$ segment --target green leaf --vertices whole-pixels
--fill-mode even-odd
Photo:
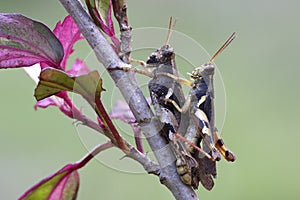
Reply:
[[[77,171],[76,165],[73,165],[69,164],[57,172],[41,181],[24,193],[19,199],[20,200],[72,200],[76,199],[79,186],[79,175]]]
[[[102,87],[102,79],[97,71],[93,71],[87,74],[75,77],[70,76],[64,72],[56,69],[48,68],[41,72],[40,76],[40,80],[35,90],[35,97],[38,101],[48,97],[56,94],[62,91],[66,91],[73,92],[77,93],[81,95],[90,102],[94,101],[96,97],[100,99],[101,93],[104,89]]]
[[[110,0],[86,0],[86,3],[91,15],[92,15],[93,18],[97,16],[95,15],[99,15],[98,17],[105,23],[107,19],[107,15],[109,14],[110,4]]]
[[[76,171],[72,173],[71,173],[65,188],[64,196],[63,197],[65,200],[70,199],[72,199],[73,200],[75,196],[77,196],[79,181],[78,176],[79,178],[77,171]]]
[[[87,0],[85,1],[88,8],[88,10],[96,25],[110,37],[112,37],[115,35],[114,30],[114,28],[112,18],[111,16],[112,4],[111,0]]]
[[[110,0],[97,0],[97,8],[100,13],[102,19],[107,19],[108,11],[110,8]]]

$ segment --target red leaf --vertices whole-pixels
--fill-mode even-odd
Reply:
[[[62,61],[61,64],[62,69],[66,70],[66,65],[69,57],[73,52],[74,51],[73,46],[78,40],[84,39],[84,38],[80,36],[80,31],[78,27],[70,16],[67,16],[62,23],[60,22],[58,22],[54,30],[53,31],[56,36],[60,41],[62,43],[64,51],[64,56]]]
[[[90,71],[86,64],[81,60],[80,59],[76,59],[71,69],[67,71],[67,74],[74,76],[78,76],[86,74],[88,74]]]
[[[0,14],[0,68],[10,68],[19,67],[30,66],[39,62],[43,62],[48,64],[50,66],[57,67],[59,66],[64,54],[62,45],[56,37],[48,27],[41,23],[28,18],[22,15],[18,14]]]
[[[59,102],[63,101],[64,100],[57,97],[49,97],[44,99],[43,99],[39,101],[35,104],[34,109],[37,110],[37,108],[47,108],[49,106],[58,106],[62,105],[64,104],[62,103],[59,105],[57,104],[59,103],[56,103]],[[55,98],[57,98],[57,100],[58,101],[56,102],[52,99]]]

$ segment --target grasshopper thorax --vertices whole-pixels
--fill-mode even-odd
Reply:
[[[175,56],[173,48],[169,45],[165,45],[158,49],[149,56],[146,62],[150,67],[154,67],[160,64],[164,64],[171,63]]]

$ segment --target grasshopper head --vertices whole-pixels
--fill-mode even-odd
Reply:
[[[157,67],[161,64],[163,64],[170,65],[175,57],[175,54],[173,49],[169,44],[169,42],[171,35],[176,23],[176,19],[173,23],[173,19],[171,15],[169,23],[168,32],[165,44],[160,48],[158,49],[149,56],[146,62],[150,67]]]
[[[215,66],[211,63],[210,62],[205,64],[204,64],[196,68],[191,72],[193,73],[190,73],[191,78],[195,80],[199,79],[205,76],[215,75],[214,74]]]
[[[149,66],[153,66],[154,67],[160,64],[166,64],[171,62],[171,61],[175,56],[173,48],[169,45],[165,45],[158,49],[149,56],[146,62]]]

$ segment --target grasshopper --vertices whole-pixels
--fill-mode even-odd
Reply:
[[[236,37],[234,32],[208,62],[194,69],[190,75],[193,80],[193,82],[180,78],[171,74],[163,73],[158,74],[158,76],[166,76],[180,82],[191,86],[192,88],[183,106],[181,107],[172,99],[165,98],[161,99],[172,104],[179,112],[184,113],[188,112],[190,115],[190,120],[185,137],[189,141],[196,145],[191,145],[188,141],[186,148],[198,162],[198,166],[189,171],[190,170],[184,171],[189,177],[190,183],[194,188],[198,187],[199,180],[205,188],[209,190],[213,187],[213,181],[211,177],[216,177],[216,161],[220,160],[220,153],[228,161],[234,161],[236,158],[234,154],[228,149],[226,147],[215,126],[214,95],[213,77],[215,69],[213,61],[231,42]],[[194,152],[195,146],[199,146],[202,139],[202,148],[204,151],[209,153],[209,155],[205,155],[200,151]],[[203,172],[203,168],[206,170]]]
[[[165,44],[160,48],[153,52],[149,57],[146,62],[147,66],[154,69],[152,73],[153,78],[149,81],[148,86],[149,91],[150,95],[156,114],[160,121],[168,125],[169,129],[173,129],[171,133],[178,132],[185,132],[187,125],[186,120],[182,120],[188,115],[180,113],[171,103],[166,102],[161,99],[167,98],[170,99],[178,105],[183,105],[185,98],[181,86],[178,82],[171,78],[166,76],[157,76],[157,74],[166,73],[178,76],[177,68],[175,62],[175,54],[173,48],[169,44],[169,40],[173,29],[175,25],[175,21],[172,27],[172,18],[171,16],[169,25],[167,38]],[[172,135],[166,137],[172,140]]]
[[[165,44],[160,48],[153,52],[148,58],[146,62],[141,61],[133,59],[130,60],[133,62],[137,62],[141,65],[146,68],[146,70],[142,70],[135,68],[127,69],[150,77],[151,79],[148,84],[148,87],[151,99],[157,117],[164,125],[165,130],[171,130],[172,133],[179,132],[184,132],[189,124],[183,119],[187,117],[187,114],[179,112],[173,105],[173,103],[166,102],[162,99],[170,99],[178,105],[182,106],[185,102],[185,98],[182,90],[182,86],[177,81],[172,78],[165,76],[157,76],[157,74],[165,73],[170,74],[174,76],[178,76],[177,68],[175,62],[175,54],[173,48],[169,44],[169,40],[175,23],[172,24],[172,16],[170,19],[167,37]],[[168,131],[165,131],[168,133],[164,136],[169,140],[172,140],[172,134],[169,135]],[[153,69],[150,73],[149,69]]]
[[[177,108],[173,106],[173,103],[166,102],[162,99],[168,99],[180,106],[184,105],[185,99],[180,83],[171,77],[165,76],[156,76],[161,73],[170,74],[178,77],[178,73],[175,61],[175,54],[173,48],[169,45],[169,41],[175,22],[172,26],[172,16],[170,19],[167,37],[165,44],[160,48],[153,52],[148,58],[146,62],[131,59],[131,61],[138,63],[147,69],[147,71],[134,68],[130,69],[136,72],[150,77],[151,79],[148,84],[148,88],[154,109],[157,117],[163,125],[164,136],[172,149],[176,158],[176,164],[178,173],[182,181],[190,186],[192,181],[191,178],[192,168],[196,168],[198,164],[196,160],[191,156],[190,152],[185,150],[185,144],[183,144],[181,140],[175,142],[175,138],[179,137],[184,140],[183,136],[179,135],[179,133],[185,133],[189,124],[189,113],[185,113],[179,112]],[[148,71],[149,67],[153,69],[152,73]]]

